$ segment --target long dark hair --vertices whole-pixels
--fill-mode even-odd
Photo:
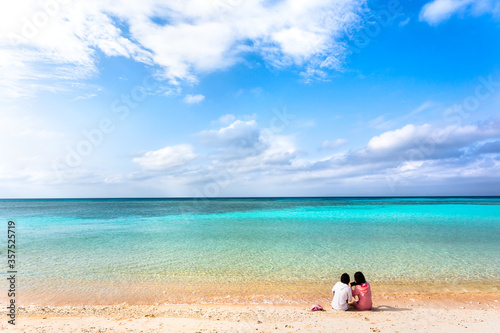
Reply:
[[[366,280],[362,272],[356,272],[354,275],[354,277],[356,284],[361,284],[366,283]]]

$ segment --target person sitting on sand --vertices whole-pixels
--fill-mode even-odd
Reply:
[[[340,281],[335,284],[332,289],[333,299],[331,304],[333,309],[337,310],[341,310],[345,311],[348,310],[348,303],[352,301],[352,291],[349,286],[350,278],[346,272],[341,275]]]
[[[362,272],[356,272],[354,275],[355,283],[351,284],[351,286],[354,285],[354,290],[353,288],[352,294],[354,297],[358,296],[358,300],[354,302],[355,309],[361,311],[372,310],[372,297],[370,285],[366,280]]]

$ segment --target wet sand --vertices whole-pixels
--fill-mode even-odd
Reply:
[[[18,296],[17,303],[21,305],[63,306],[106,305],[124,304],[129,305],[190,304],[232,304],[253,305],[262,304],[285,305],[296,305],[314,303],[328,303],[330,299],[330,291],[336,281],[329,281],[303,280],[282,282],[278,281],[264,281],[244,283],[240,281],[204,281],[196,280],[162,281],[113,281],[109,282],[99,281],[67,280],[44,281],[38,285],[31,284],[21,281],[18,287],[21,291]],[[397,296],[408,294],[457,294],[464,293],[482,295],[491,292],[500,293],[500,282],[488,282],[432,284],[417,281],[399,282],[388,283],[371,282],[372,293],[378,297]],[[5,304],[7,295],[0,295],[0,302]]]

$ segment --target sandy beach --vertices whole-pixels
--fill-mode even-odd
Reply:
[[[24,0],[0,2],[0,263],[0,332],[75,333],[355,332],[463,332],[500,333],[500,0],[127,0]]]
[[[209,206],[198,207],[200,212],[184,218],[177,207],[189,203],[172,200],[43,200],[2,202],[5,211],[12,215],[28,212],[16,226],[16,233],[23,236],[15,267],[18,271],[10,289],[15,289],[15,297],[0,292],[1,331],[27,332],[370,332],[497,332],[500,327],[500,296],[498,247],[500,199],[433,199],[305,199],[282,200],[211,200]],[[373,294],[373,312],[338,312],[331,309],[331,289],[345,271],[354,279],[356,270],[365,273]],[[8,324],[7,305],[14,300],[16,305],[16,326]],[[315,304],[321,304],[326,311],[308,311]],[[353,238],[353,229],[360,232]]]
[[[500,329],[500,294],[459,293],[461,294],[436,294],[380,295],[374,297],[374,310],[367,312],[354,311],[340,312],[332,310],[326,297],[318,301],[326,310],[311,312],[308,304],[242,304],[238,305],[222,304],[185,304],[141,305],[133,306],[124,304],[109,306],[42,306],[32,305],[19,307],[15,326],[9,325],[5,316],[6,311],[2,309],[4,319],[0,325],[0,329],[16,332],[423,332],[492,332]]]

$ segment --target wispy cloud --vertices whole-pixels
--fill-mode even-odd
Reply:
[[[71,101],[75,101],[88,99],[91,99],[97,96],[97,94],[93,93],[89,93],[82,95],[78,96]]]
[[[190,104],[197,104],[201,102],[205,99],[205,96],[201,94],[193,95],[188,94],[183,99],[185,103]]]
[[[324,150],[334,149],[338,147],[347,143],[348,143],[348,140],[341,138],[331,141],[327,140],[323,141],[322,146],[321,144],[321,149]]]
[[[411,111],[409,115],[408,113],[408,116],[412,116],[418,114],[435,106],[437,104],[432,101],[426,101]]]
[[[410,22],[411,18],[409,17],[404,20],[398,23],[400,24],[397,24],[401,27],[404,27],[405,26]]]
[[[210,122],[213,124],[217,124],[228,125],[235,121],[236,120],[236,116],[232,114],[225,114],[217,119],[217,120]]]
[[[194,159],[196,157],[191,146],[186,144],[170,146],[154,151],[149,151],[138,157],[133,158],[133,162],[138,163],[143,168],[147,170],[160,171],[165,171],[173,168],[182,166]]]
[[[481,15],[486,13],[490,13],[496,16],[500,14],[500,4],[495,0],[434,0],[424,5],[420,13],[420,20],[428,23],[432,25],[436,25],[448,19],[454,15],[468,13],[475,16]]]
[[[258,54],[271,66],[281,68],[298,65],[306,78],[324,76],[326,71],[338,69],[342,64],[346,49],[341,41],[347,32],[357,28],[362,17],[362,8],[366,0],[329,1],[319,0],[306,1],[286,0],[277,2],[255,1],[228,2],[221,6],[215,1],[188,0],[167,2],[156,0],[119,2],[95,0],[67,2],[54,0],[53,6],[40,6],[36,0],[19,2],[6,2],[1,5],[0,16],[0,61],[3,79],[0,83],[4,87],[10,87],[9,94],[13,96],[24,96],[39,88],[55,85],[47,80],[79,81],[97,74],[98,51],[109,57],[125,57],[151,66],[157,70],[158,77],[174,85],[197,82],[199,74],[223,69],[238,63],[248,54]],[[44,17],[44,22],[33,22]]]

